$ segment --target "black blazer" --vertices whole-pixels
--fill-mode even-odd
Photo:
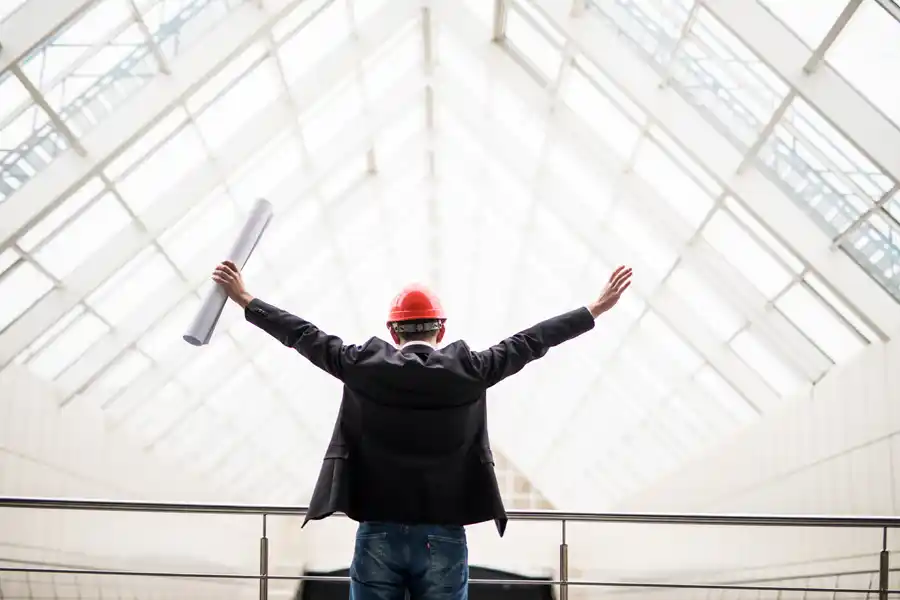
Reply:
[[[482,351],[473,351],[461,340],[439,349],[414,343],[400,349],[375,336],[362,345],[346,345],[340,338],[325,333],[309,322],[255,298],[245,309],[245,318],[344,383],[343,400],[304,523],[341,511],[358,521],[467,525],[494,519],[502,537],[507,521],[494,470],[494,463],[487,432],[486,390],[547,353],[549,349],[594,328],[594,318],[584,307],[542,322]]]

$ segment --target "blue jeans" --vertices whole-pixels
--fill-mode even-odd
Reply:
[[[408,525],[389,523],[363,522],[358,528],[350,574],[350,600],[404,600],[407,591],[411,600],[467,600],[469,572],[466,533],[462,526]]]

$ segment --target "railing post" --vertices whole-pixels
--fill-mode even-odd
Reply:
[[[560,581],[560,600],[568,600],[568,547],[566,541],[566,519],[561,519],[561,537],[559,561]]]
[[[889,587],[889,552],[887,546],[887,526],[883,530],[883,548],[880,555],[879,588],[879,600],[888,600],[888,595],[887,591]]]
[[[263,513],[262,530],[262,536],[260,540],[260,569],[259,592],[259,600],[268,600],[268,549],[267,526],[267,516]]]

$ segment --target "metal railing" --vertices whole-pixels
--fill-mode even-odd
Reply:
[[[882,545],[879,555],[877,592],[880,600],[888,600],[889,595],[900,594],[900,589],[889,588],[890,560],[887,539],[889,529],[900,528],[900,517],[848,516],[809,516],[746,514],[594,513],[545,511],[509,510],[509,520],[557,522],[562,526],[559,550],[559,580],[472,579],[469,583],[499,585],[558,585],[560,600],[567,600],[569,586],[586,586],[615,588],[673,589],[796,592],[849,593],[869,595],[876,591],[872,589],[759,585],[751,584],[644,582],[570,580],[566,523],[575,522],[719,526],[766,527],[854,528],[882,530]],[[269,539],[267,535],[267,516],[305,516],[307,507],[245,505],[235,504],[201,504],[7,497],[0,497],[0,508],[109,512],[253,515],[261,517],[261,530],[258,574],[241,574],[54,568],[0,567],[0,573],[7,572],[50,574],[101,575],[226,580],[259,580],[259,600],[268,600],[268,582],[274,580],[319,581],[348,581],[348,577],[320,575],[269,575]],[[786,576],[778,579],[789,580],[798,577]]]

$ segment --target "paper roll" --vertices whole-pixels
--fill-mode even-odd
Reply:
[[[272,217],[273,212],[271,203],[264,199],[258,199],[238,237],[228,254],[226,259],[232,261],[237,267],[242,269],[255,248]],[[228,296],[221,285],[215,284],[209,291],[195,317],[183,337],[185,341],[194,346],[200,346],[208,344],[218,321]]]

